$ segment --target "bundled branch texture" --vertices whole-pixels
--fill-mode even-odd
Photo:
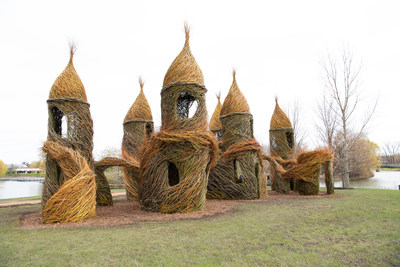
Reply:
[[[92,155],[93,145],[93,122],[90,113],[89,104],[88,104],[84,87],[80,79],[73,66],[73,55],[76,48],[72,45],[70,48],[71,53],[71,57],[67,66],[54,83],[50,91],[48,103],[49,120],[48,123],[48,140],[77,151],[87,160],[89,167],[94,171],[94,163]],[[44,206],[48,200],[59,188],[65,181],[64,175],[57,162],[47,157],[46,164],[46,175],[42,197],[42,206]],[[109,185],[107,180],[97,176],[96,181],[98,190],[97,195],[97,202],[101,205],[105,205],[110,202],[111,196]],[[63,126],[63,120],[67,122]]]
[[[150,106],[144,94],[143,89],[144,83],[140,76],[139,80],[140,88],[140,93],[126,115],[123,123],[124,133],[122,144],[122,157],[129,162],[138,162],[139,160],[143,145],[154,132],[154,128]],[[138,200],[138,192],[139,172],[123,167],[124,175],[124,180],[128,200]]]
[[[56,193],[47,201],[43,210],[42,211],[43,223],[65,222],[76,222],[95,216],[96,196],[96,189],[95,176],[88,164],[85,158],[81,156],[78,152],[72,150],[55,142],[46,141],[43,147],[43,151],[47,153],[48,157],[56,161],[59,165],[64,175],[64,181]]]
[[[161,131],[153,135],[145,145],[140,162],[139,186],[140,190],[139,196],[142,209],[153,211],[160,211],[164,213],[185,212],[197,211],[203,208],[206,196],[208,177],[210,169],[216,162],[216,153],[218,149],[218,142],[213,133],[208,130],[207,113],[205,98],[206,91],[202,73],[190,50],[189,43],[189,28],[185,26],[186,39],[184,47],[181,52],[172,63],[164,78],[164,86],[161,92],[161,106],[162,120]],[[193,115],[190,112],[193,105],[198,106]]]
[[[263,169],[263,164],[260,146],[253,136],[253,118],[245,98],[238,87],[234,71],[232,85],[221,109],[221,113],[220,119],[222,126],[222,133],[221,146],[223,153],[216,167],[211,170],[209,179],[207,196],[208,198],[229,199],[252,199],[259,198],[266,195],[266,176]]]

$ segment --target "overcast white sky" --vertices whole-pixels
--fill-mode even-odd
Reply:
[[[47,100],[49,91],[54,81],[66,66],[69,59],[68,41],[73,39],[79,47],[73,63],[85,87],[94,123],[94,133],[95,155],[107,147],[120,147],[123,132],[122,123],[125,115],[139,92],[138,76],[142,75],[146,83],[144,89],[152,109],[155,125],[160,126],[160,93],[164,76],[168,68],[183,46],[184,40],[183,22],[187,21],[191,27],[191,49],[204,75],[207,92],[207,106],[210,118],[216,105],[216,94],[221,91],[223,99],[226,95],[232,82],[232,67],[237,69],[237,82],[248,101],[254,118],[255,137],[263,144],[268,144],[269,123],[274,107],[274,96],[278,95],[280,104],[284,108],[297,100],[302,107],[301,116],[305,130],[309,132],[308,144],[311,149],[315,144],[316,107],[323,90],[319,61],[328,51],[335,52],[344,46],[350,47],[355,57],[363,62],[362,83],[365,103],[371,103],[371,98],[379,96],[379,107],[368,133],[369,139],[381,145],[388,141],[400,141],[400,78],[400,1],[345,0],[338,1],[140,1],[15,1],[0,0],[0,157],[6,164],[37,160],[39,151],[47,136]]]

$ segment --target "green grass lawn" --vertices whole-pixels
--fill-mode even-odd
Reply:
[[[13,201],[26,200],[30,200],[39,199],[42,197],[40,196],[29,196],[31,197],[26,197],[14,198],[4,199],[0,199],[0,202]]]
[[[234,212],[205,219],[142,223],[130,226],[106,228],[84,228],[62,229],[18,230],[19,218],[22,214],[39,211],[39,205],[7,208],[0,208],[0,266],[68,266],[72,265],[97,266],[118,265],[122,266],[143,265],[203,265],[248,266],[259,265],[284,266],[400,266],[400,191],[392,190],[374,190],[358,189],[336,191],[344,197],[334,198],[280,200],[239,204]]]

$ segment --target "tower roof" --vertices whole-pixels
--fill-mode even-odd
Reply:
[[[220,116],[225,115],[233,113],[250,113],[250,109],[246,99],[240,90],[238,86],[235,78],[236,74],[235,69],[233,72],[233,81],[227,96],[224,101],[223,106],[222,105]]]
[[[124,122],[126,122],[132,120],[149,120],[149,121],[153,120],[150,106],[144,94],[143,89],[144,83],[141,77],[139,77],[140,91],[140,92],[135,101],[130,108],[127,113],[125,117]]]
[[[222,124],[219,117],[220,117],[220,113],[222,108],[222,105],[220,101],[220,95],[217,96],[218,100],[218,103],[215,109],[213,114],[212,115],[209,125],[210,130],[217,130],[222,129]]]
[[[73,62],[73,58],[76,48],[74,44],[70,44],[70,59],[67,66],[61,74],[57,78],[53,84],[50,91],[49,95],[49,99],[52,99],[68,97],[73,98],[87,102],[87,98],[84,86],[74,67]]]
[[[270,125],[270,129],[288,128],[292,128],[292,124],[291,124],[290,120],[278,104],[278,100],[279,99],[275,98],[276,104],[275,109],[271,118]]]
[[[185,22],[185,33],[186,37],[184,46],[180,53],[175,59],[170,66],[164,78],[163,87],[173,82],[181,81],[188,82],[192,82],[204,85],[204,80],[202,72],[195,59],[191,52],[189,44],[189,36],[190,30],[187,24]]]

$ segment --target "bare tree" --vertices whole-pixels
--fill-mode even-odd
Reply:
[[[392,164],[396,164],[400,162],[400,143],[386,142],[382,148],[383,156],[384,161],[385,159],[385,163]]]
[[[353,56],[347,49],[343,49],[340,59],[336,59],[329,55],[321,63],[323,75],[322,77],[325,86],[324,97],[324,101],[320,110],[320,116],[324,123],[321,129],[325,129],[325,136],[328,142],[332,143],[332,139],[335,134],[331,135],[333,125],[335,130],[340,132],[342,141],[341,145],[342,149],[340,155],[336,155],[337,159],[341,162],[342,168],[342,180],[344,188],[350,188],[349,177],[349,151],[354,144],[354,140],[358,140],[363,133],[376,109],[377,102],[371,106],[372,108],[364,112],[365,118],[358,123],[354,122],[355,112],[359,107],[361,91],[359,87],[360,82],[361,64],[357,64],[353,62]],[[330,110],[328,118],[324,114],[326,109]],[[355,135],[350,136],[350,133],[355,133]],[[332,121],[328,121],[332,118]]]
[[[327,146],[333,149],[333,145],[335,130],[337,126],[337,119],[336,112],[333,111],[334,107],[332,99],[327,99],[326,95],[324,95],[323,100],[318,106],[317,112],[320,122],[316,124],[317,131],[319,138],[322,142],[324,146]]]
[[[306,135],[304,131],[303,122],[300,115],[301,113],[301,107],[299,104],[298,100],[295,100],[284,112],[288,115],[293,127],[295,140],[295,155],[297,155],[299,151],[303,150],[306,146]]]

